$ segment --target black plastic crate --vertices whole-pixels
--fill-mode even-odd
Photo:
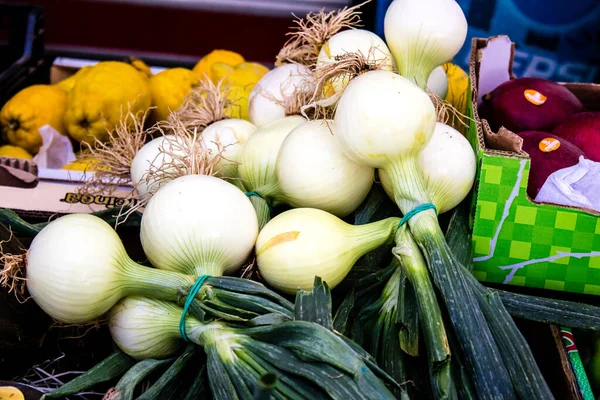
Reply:
[[[22,88],[37,83],[43,79],[44,74],[48,69],[44,61],[44,15],[43,8],[39,6],[12,4],[0,3],[0,106]]]

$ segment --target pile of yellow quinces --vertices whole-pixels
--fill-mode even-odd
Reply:
[[[91,66],[84,67],[68,78],[54,84],[39,84],[25,88],[12,97],[0,110],[0,132],[2,141],[8,144],[0,147],[0,157],[31,158],[40,150],[43,141],[37,129],[47,124],[62,134],[70,137],[78,150],[77,144],[92,144],[108,140],[108,133],[120,122],[123,112],[129,112],[141,119],[145,111],[151,108],[150,121],[164,120],[182,105],[187,94],[203,79],[209,79],[215,84],[224,82],[228,88],[226,96],[236,106],[231,108],[231,117],[248,119],[248,98],[253,87],[269,70],[265,65],[246,61],[241,54],[225,50],[214,50],[199,61],[192,70],[184,68],[172,68],[153,74],[148,66],[140,60],[132,59],[128,62],[112,61],[103,61]],[[72,164],[73,169],[78,169],[77,164]]]

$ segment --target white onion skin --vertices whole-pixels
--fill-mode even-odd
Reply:
[[[346,155],[356,162],[376,168],[383,168],[391,162],[403,158],[417,155],[432,137],[436,121],[435,108],[429,97],[424,91],[402,76],[389,71],[371,71],[353,79],[348,85],[338,103],[337,110],[334,120],[338,140]]]
[[[308,68],[298,64],[285,64],[281,66],[273,69],[263,76],[250,93],[248,106],[250,122],[259,127],[266,125],[286,116],[286,111],[284,105],[279,103],[290,97],[297,89],[306,90],[314,90],[315,84],[312,73]]]
[[[138,265],[130,259],[118,235],[110,225],[98,217],[88,214],[71,214],[59,218],[51,222],[36,235],[29,249],[26,272],[28,290],[36,303],[50,316],[63,323],[83,323],[91,321],[103,315],[122,297],[137,294],[151,294],[156,298],[176,300],[182,290],[190,287],[193,282],[192,278],[179,274],[170,273]]]
[[[183,312],[182,308],[171,302],[136,296],[131,296],[120,300],[108,313],[108,325],[113,339],[119,348],[125,353],[136,359],[163,359],[174,355],[185,343],[182,339],[180,329],[180,320]],[[188,313],[185,319],[185,331],[189,341],[201,346],[225,340],[234,336],[220,322],[203,323]],[[230,350],[226,346],[225,351]]]
[[[442,99],[445,99],[448,93],[448,78],[443,66],[437,66],[431,73],[428,79],[427,84],[427,89],[438,96]]]
[[[174,355],[184,344],[179,331],[179,320],[181,316],[182,310],[174,304],[168,302],[136,297],[126,297],[118,302],[108,313],[108,324],[111,335],[114,341],[121,350],[130,356],[137,359],[162,359]]]
[[[296,208],[280,214],[267,223],[260,233],[256,243],[257,262],[261,275],[269,285],[284,293],[293,294],[299,289],[312,290],[315,276],[320,276],[332,289],[340,283],[360,257],[367,252],[382,245],[391,238],[396,230],[399,219],[391,218],[370,224],[353,226],[325,211],[308,208]]]
[[[305,207],[321,209],[340,217],[344,217],[350,214],[360,205],[367,195],[372,185],[374,177],[374,168],[358,164],[345,157],[336,139],[332,120],[315,120],[305,122],[295,128],[284,140],[279,151],[276,164],[276,172],[282,194],[286,203],[294,207]]]
[[[476,157],[468,140],[459,132],[447,125],[438,122],[432,138],[420,154],[417,161],[418,168],[421,174],[428,193],[439,214],[452,210],[467,196],[473,185],[476,173]],[[383,187],[389,197],[393,199],[393,186],[384,170],[379,170],[379,176]]]
[[[247,140],[257,129],[253,124],[245,120],[239,119],[225,119],[211,124],[204,129],[200,137],[204,146],[209,152],[209,158],[212,159],[220,154],[222,157],[214,168],[219,171],[219,176],[226,178],[237,178],[237,163],[239,162],[244,144]]]
[[[256,213],[246,195],[233,185],[216,177],[200,175],[189,175],[172,180],[159,189],[148,202],[142,219],[140,235],[143,248],[150,262],[157,268],[198,276],[204,274],[219,276],[236,271],[250,254],[258,233],[258,226]]]
[[[445,62],[451,61],[464,44],[467,32],[467,23],[465,15],[456,0],[394,0],[387,9],[384,21],[384,32],[386,41],[395,59],[399,73],[424,88],[433,69]]]
[[[168,163],[172,161],[172,157],[166,154],[161,153],[160,149],[168,145],[169,135],[165,135],[156,138],[147,143],[137,152],[132,161],[130,173],[132,183],[140,199],[145,199],[153,188],[151,186],[158,185],[159,188],[162,182],[154,182],[150,185],[146,182],[146,175],[151,166],[158,166],[164,163]]]
[[[245,143],[238,167],[238,173],[243,184],[247,191],[260,191],[261,196],[268,197],[279,194],[276,184],[276,169],[275,165],[280,148],[283,142],[287,136],[292,130],[306,121],[304,117],[296,115],[282,118],[257,129],[248,139]]]
[[[316,70],[324,66],[336,62],[336,57],[349,53],[360,53],[368,60],[377,64],[380,69],[390,71],[394,70],[394,59],[389,49],[383,40],[377,35],[367,30],[359,29],[351,29],[334,34],[321,49],[318,56]],[[331,82],[334,93],[340,93],[348,83],[350,76],[336,79]]]
[[[126,274],[122,266],[130,260],[117,234],[107,223],[96,217],[85,214],[72,214],[54,220],[37,234],[29,249],[26,273],[28,290],[34,300],[47,314],[60,321],[67,323],[87,322],[103,314],[125,294],[125,286],[120,284],[125,278]]]

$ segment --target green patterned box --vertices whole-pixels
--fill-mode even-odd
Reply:
[[[486,122],[481,123],[476,108],[480,68],[483,59],[482,52],[493,39],[473,39],[470,69],[471,91],[469,95],[470,115],[477,123],[472,124],[468,136],[478,155],[478,178],[473,199],[473,228],[474,274],[479,280],[500,283],[563,291],[600,295],[600,215],[574,208],[534,203],[528,197],[526,192],[530,163],[527,154],[486,149],[484,135],[491,133]],[[514,47],[510,46],[509,57],[498,56],[498,60],[505,60],[508,76],[512,76],[511,70]],[[570,89],[577,95],[584,85],[573,85]],[[490,63],[490,56],[484,59]]]

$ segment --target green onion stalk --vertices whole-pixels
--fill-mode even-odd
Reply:
[[[343,399],[354,398],[377,399],[395,399],[364,357],[337,335],[318,324],[304,321],[291,321],[271,325],[249,328],[237,327],[222,321],[204,323],[191,316],[185,316],[185,338],[203,348],[207,358],[207,369],[211,390],[215,399],[232,398],[251,399],[262,377],[268,373],[275,373],[278,378],[272,393],[275,398],[304,399]],[[124,352],[135,358],[165,358],[177,351],[183,344],[180,323],[183,309],[170,302],[136,297],[129,297],[120,301],[109,313],[109,326],[113,339]]]
[[[385,71],[371,71],[353,79],[348,85],[338,104],[335,119],[338,141],[350,157],[357,162],[378,168],[386,175],[389,181],[393,199],[403,214],[413,216],[408,221],[410,232],[423,254],[430,272],[443,300],[468,371],[481,398],[517,398],[511,380],[496,343],[475,295],[462,273],[462,267],[450,250],[439,224],[436,213],[429,205],[435,205],[443,212],[444,199],[440,194],[445,185],[460,191],[464,182],[473,182],[475,168],[462,171],[455,170],[436,186],[429,182],[427,171],[434,174],[446,169],[448,161],[443,155],[455,153],[454,148],[442,148],[430,153],[441,157],[421,157],[438,127],[447,133],[442,136],[451,139],[461,136],[459,132],[453,133],[436,121],[435,107],[426,92],[399,75]],[[469,148],[468,153],[473,160],[473,151]]]

